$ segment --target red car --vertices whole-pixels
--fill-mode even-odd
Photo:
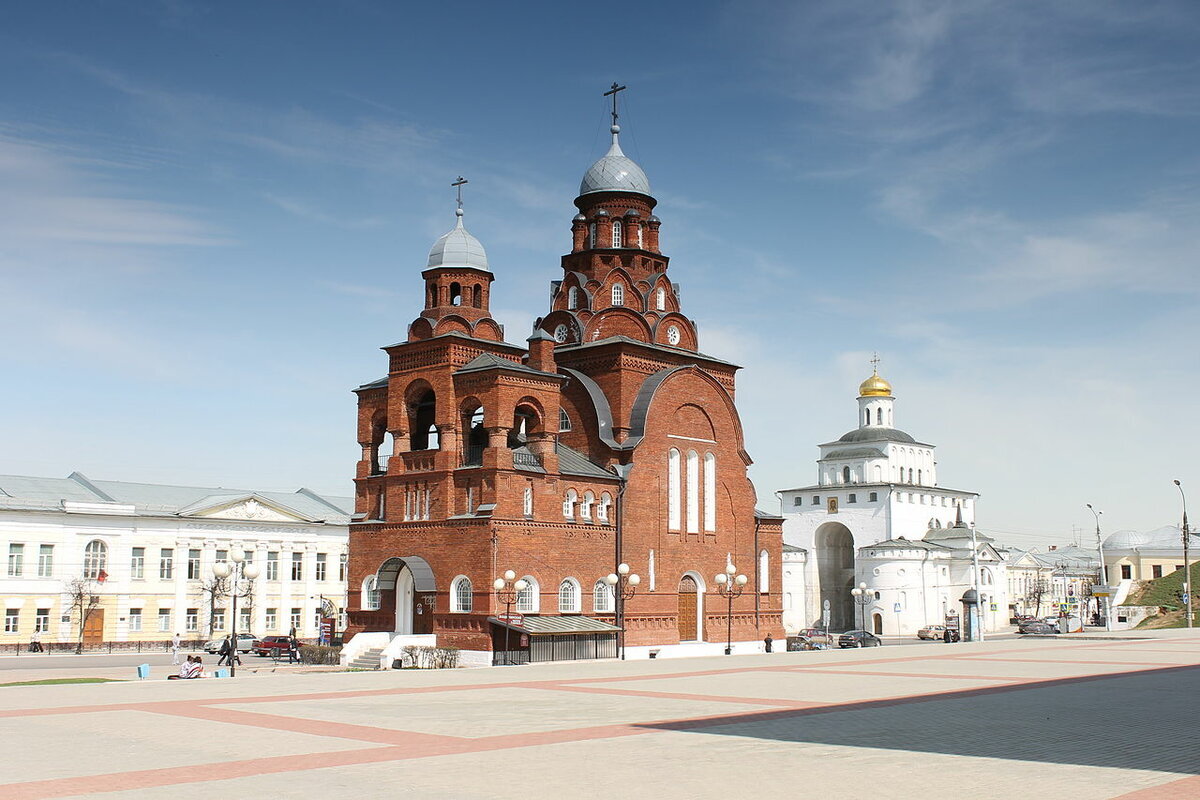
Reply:
[[[264,637],[254,642],[253,651],[256,655],[261,656],[280,654],[286,653],[289,648],[290,638],[285,635],[275,635]]]

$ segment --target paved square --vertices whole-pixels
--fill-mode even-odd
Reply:
[[[1200,730],[1195,723],[1195,698],[1200,692],[1200,635],[1168,630],[1151,639],[1126,635],[1117,640],[1000,640],[976,644],[641,662],[601,662],[439,672],[328,673],[203,681],[0,689],[0,733],[6,744],[6,767],[0,775],[0,797],[11,799],[94,796],[138,800],[191,793],[283,797],[404,795],[425,798],[520,798],[593,794],[601,783],[644,797],[726,797],[729,785],[753,787],[756,794],[847,796],[848,787],[868,786],[890,798],[1021,798],[1037,795],[1142,800],[1200,797]]]

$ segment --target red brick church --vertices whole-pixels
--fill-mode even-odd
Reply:
[[[551,305],[523,346],[508,343],[489,310],[494,280],[483,245],[465,229],[460,201],[455,228],[435,242],[422,275],[424,304],[403,342],[387,347],[388,376],[357,388],[360,459],[356,473],[356,514],[350,528],[348,633],[435,634],[437,644],[471,651],[534,650],[533,659],[615,656],[615,625],[622,625],[629,654],[715,652],[727,642],[756,642],[781,635],[781,518],[756,512],[741,421],[734,402],[736,365],[702,353],[695,323],[685,315],[660,244],[660,221],[644,170],[622,153],[614,104],[611,149],[585,172],[571,225],[571,247],[551,288]],[[747,580],[728,620],[728,601],[714,578],[732,564]],[[492,584],[510,570],[517,576],[510,609],[501,603]],[[604,582],[623,563],[641,577],[637,586]]]

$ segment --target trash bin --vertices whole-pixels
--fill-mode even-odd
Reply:
[[[149,677],[150,673],[150,664],[142,664],[137,666],[137,675],[139,679],[145,679]]]

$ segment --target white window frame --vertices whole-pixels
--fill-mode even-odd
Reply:
[[[518,592],[517,597],[516,608],[517,612],[534,614],[539,613],[540,601],[540,587],[537,581],[531,576],[524,576],[523,579],[527,584],[526,589]]]
[[[612,286],[611,293],[611,305],[615,307],[624,307],[624,285],[620,283],[616,283]]]
[[[697,451],[689,450],[686,457],[686,480],[687,484],[686,493],[686,529],[688,533],[698,533],[700,528],[699,512],[700,504],[700,478],[699,457]]]
[[[568,310],[575,310],[579,307],[578,298],[579,289],[575,286],[571,286],[568,291]]]
[[[599,523],[606,524],[610,524],[610,510],[612,502],[612,495],[605,491],[601,496],[597,509],[597,513],[596,518]]]
[[[619,220],[612,223],[612,242],[611,246],[614,248],[621,248],[623,245],[623,233],[622,224]]]
[[[593,492],[589,490],[584,493],[582,502],[580,507],[581,513],[581,518],[586,521],[592,521],[593,515],[593,508],[595,501],[595,496]]]
[[[575,515],[575,505],[578,499],[578,493],[573,489],[568,489],[564,497],[563,510],[564,519],[573,519]]]
[[[278,608],[267,608],[265,613],[264,622],[265,628],[269,631],[278,629]]]
[[[681,527],[681,455],[679,449],[671,448],[668,453],[668,529],[678,531]]]
[[[716,480],[715,455],[710,452],[706,452],[704,459],[704,530],[713,533],[716,529]]]
[[[451,613],[471,613],[473,609],[473,585],[470,579],[464,575],[458,575],[451,583]]]
[[[759,587],[758,592],[765,593],[769,592],[769,552],[764,548],[759,555]]]
[[[656,309],[659,311],[666,311],[666,290],[662,287],[658,287],[656,294]]]
[[[363,611],[376,611],[380,609],[381,599],[381,591],[378,587],[378,578],[375,573],[364,578],[361,588],[361,602]]]
[[[593,587],[593,609],[595,613],[613,613],[615,606],[615,599],[613,589],[603,579],[596,581]]]
[[[24,543],[10,543],[9,547],[8,562],[8,576],[13,577],[19,577],[23,574],[24,552]]]
[[[98,539],[93,539],[85,546],[84,557],[83,577],[89,579],[97,579],[102,571],[107,573],[107,563],[108,547],[106,543]]]
[[[53,563],[54,545],[41,544],[39,548],[38,563],[38,567],[37,571],[38,577],[52,577],[53,569]]]
[[[526,486],[523,492],[523,513],[525,517],[533,517],[533,495],[534,495],[532,486]]]
[[[558,610],[560,614],[576,614],[581,612],[581,588],[578,580],[572,577],[564,578],[560,583],[558,594]]]
[[[158,616],[158,632],[169,632],[171,628],[171,613],[170,609],[158,609],[157,618]]]

